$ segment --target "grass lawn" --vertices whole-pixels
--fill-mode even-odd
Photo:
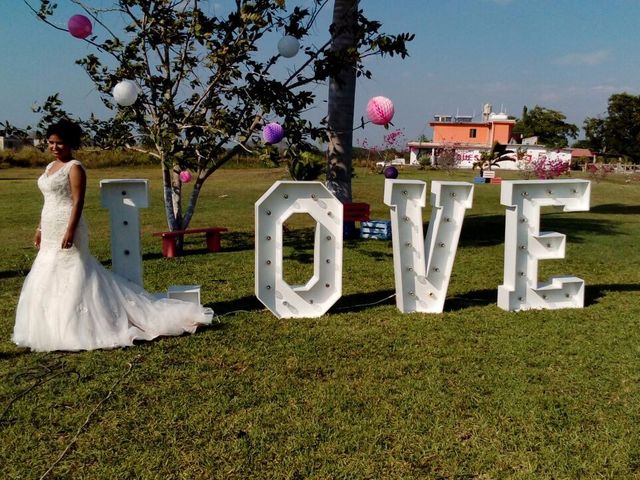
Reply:
[[[172,284],[201,283],[203,302],[221,314],[220,323],[189,336],[164,338],[131,348],[77,353],[31,353],[10,343],[19,291],[35,255],[31,242],[42,202],[35,183],[39,169],[0,169],[0,236],[4,245],[0,266],[0,470],[2,478],[67,478],[140,479],[467,478],[640,478],[640,254],[640,186],[614,176],[592,186],[591,212],[566,213],[544,209],[541,227],[567,234],[566,259],[540,262],[540,279],[568,273],[586,280],[585,309],[509,313],[496,308],[497,286],[502,283],[504,209],[499,203],[499,185],[476,185],[472,210],[467,211],[444,314],[402,314],[395,308],[391,241],[355,240],[344,243],[343,297],[322,319],[278,320],[253,297],[253,204],[275,180],[286,178],[283,170],[220,170],[206,184],[192,226],[225,226],[231,231],[223,237],[223,253],[206,254],[203,240],[187,237],[187,256],[165,260],[160,253],[160,240],[150,234],[165,229],[159,168],[91,169],[85,211],[92,235],[92,252],[107,266],[110,260],[108,211],[100,207],[98,182],[105,178],[149,178],[151,186],[151,207],[141,212],[145,288],[160,292]],[[285,246],[287,280],[297,283],[309,275],[313,254],[311,225],[294,221]],[[390,217],[382,199],[384,177],[359,170],[354,180],[354,200],[372,203],[372,218]],[[474,173],[402,172],[402,178],[471,181]]]

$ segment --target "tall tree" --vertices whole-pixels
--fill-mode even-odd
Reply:
[[[407,43],[413,40],[414,34],[402,33],[394,37],[378,35],[382,24],[377,21],[370,21],[364,16],[357,0],[334,0],[333,22],[330,28],[331,38],[331,53],[336,56],[339,68],[333,72],[329,84],[328,109],[328,151],[327,186],[343,203],[352,201],[352,191],[351,187],[353,147],[354,109],[357,77],[362,75],[370,79],[371,73],[362,66],[365,58],[372,55],[399,55],[404,59],[408,54]]]
[[[513,132],[518,133],[525,137],[538,136],[538,143],[554,148],[567,146],[569,142],[568,138],[576,138],[578,134],[578,127],[565,121],[566,117],[563,113],[536,105],[533,109],[529,109],[525,106],[523,110],[522,118],[516,121]]]
[[[358,12],[355,34],[355,50],[333,48],[330,39],[318,46],[308,38],[321,10],[329,0],[311,0],[306,8],[294,7],[288,10],[284,0],[235,0],[224,15],[206,15],[197,0],[115,0],[110,4],[96,2],[100,7],[93,7],[83,0],[70,0],[92,18],[97,31],[95,35],[84,40],[95,47],[95,52],[78,61],[96,85],[106,106],[117,112],[107,123],[93,120],[92,125],[98,132],[118,131],[111,144],[144,151],[156,157],[162,166],[167,223],[171,230],[184,229],[189,225],[202,187],[207,178],[238,152],[263,148],[258,134],[265,123],[275,121],[281,123],[286,130],[285,154],[295,159],[314,138],[326,138],[326,130],[302,117],[315,101],[315,93],[310,87],[335,75],[355,58],[357,71],[369,75],[361,60],[368,55],[404,53],[408,35],[389,36],[379,32],[380,23],[370,21]],[[278,70],[277,64],[283,60],[273,45],[274,36],[289,35],[307,44],[287,66]],[[132,106],[116,106],[111,96],[112,88],[123,79],[134,80],[139,90],[138,99]],[[187,167],[195,172],[194,188],[185,211],[182,200],[182,184],[179,173]],[[42,20],[61,30],[51,18],[57,6],[49,0],[40,0],[39,9],[31,8]],[[331,32],[340,31],[332,25]]]
[[[338,73],[330,78],[329,84],[328,107],[328,135],[329,139],[328,150],[327,188],[343,203],[352,201],[351,179],[352,175],[352,153],[354,118],[354,109],[356,85],[357,51],[357,40],[355,30],[358,17],[358,0],[334,0],[333,23],[331,28],[332,42],[331,49],[335,52],[343,52],[345,59],[343,66]]]
[[[602,117],[588,117],[584,120],[583,127],[585,134],[585,139],[580,141],[579,145],[587,147],[598,152],[627,157],[635,163],[640,163],[640,95],[636,96],[626,93],[618,93],[610,96],[606,115]]]
[[[583,129],[585,132],[585,139],[574,146],[578,146],[591,149],[597,152],[601,152],[605,150],[604,139],[604,134],[605,120],[600,118],[586,118],[583,124]]]
[[[640,163],[640,96],[633,95],[626,93],[612,94],[608,101],[607,117],[603,119],[602,126],[600,131],[602,140],[603,148],[607,153],[613,153],[630,157],[636,163]]]

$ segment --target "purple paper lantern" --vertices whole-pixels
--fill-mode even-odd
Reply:
[[[83,39],[89,36],[92,32],[92,25],[90,20],[86,16],[82,15],[73,15],[68,21],[68,30],[71,35],[76,38]]]
[[[283,127],[277,123],[273,122],[269,123],[263,127],[262,136],[265,143],[271,144],[275,144],[279,142],[284,138],[285,134]]]
[[[385,167],[383,171],[385,178],[390,179],[395,179],[398,177],[399,173],[396,167],[390,165],[386,167]]]
[[[192,179],[192,175],[188,170],[184,170],[179,173],[179,175],[180,181],[183,183],[189,183]]]
[[[377,96],[370,99],[367,105],[367,114],[372,123],[379,125],[386,125],[390,123],[394,115],[394,106],[391,100],[382,96]]]

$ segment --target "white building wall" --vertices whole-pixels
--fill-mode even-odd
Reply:
[[[504,156],[513,159],[501,161],[496,164],[495,168],[506,170],[519,170],[531,168],[531,164],[543,159],[549,159],[551,160],[560,159],[567,163],[571,163],[571,154],[569,150],[554,150],[548,151],[543,145],[524,145],[519,148],[526,149],[523,159],[518,161],[515,150]],[[472,169],[476,163],[480,160],[482,152],[488,150],[461,148],[455,150],[456,160],[456,168],[463,169]],[[420,149],[411,146],[409,165],[419,165],[418,158],[420,153]],[[435,150],[431,148],[425,150],[428,155],[432,156],[431,164],[435,166],[433,155]]]

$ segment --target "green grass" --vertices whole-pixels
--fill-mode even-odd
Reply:
[[[591,212],[565,213],[545,209],[541,226],[568,235],[566,259],[541,262],[540,278],[571,273],[587,282],[585,309],[508,313],[496,308],[497,286],[502,283],[504,209],[499,204],[499,186],[476,185],[473,208],[467,212],[444,314],[399,314],[392,298],[364,307],[392,295],[394,287],[390,241],[347,241],[344,252],[343,297],[327,315],[317,319],[277,320],[253,297],[253,204],[284,171],[221,169],[205,185],[194,226],[226,226],[232,231],[223,238],[223,253],[205,254],[202,240],[186,238],[188,255],[171,261],[160,256],[160,241],[150,233],[164,229],[159,170],[151,168],[89,170],[86,216],[91,228],[93,253],[108,266],[110,256],[108,217],[99,200],[98,181],[104,178],[150,178],[152,206],[141,213],[145,288],[159,292],[171,284],[201,283],[204,302],[222,315],[221,323],[188,336],[161,339],[131,348],[78,353],[31,353],[10,343],[15,308],[23,279],[36,255],[30,243],[42,204],[34,182],[41,171],[30,169],[0,169],[0,236],[3,240],[0,276],[0,469],[3,478],[38,478],[53,466],[48,478],[101,478],[108,479],[291,478],[640,478],[640,270],[637,240],[640,236],[640,188],[615,176],[593,185]],[[286,240],[287,276],[305,278],[312,252],[310,225],[295,221]],[[361,170],[353,181],[356,200],[371,202],[374,218],[389,218],[382,200],[383,177]],[[402,178],[471,180],[472,172],[441,173],[403,171]]]

